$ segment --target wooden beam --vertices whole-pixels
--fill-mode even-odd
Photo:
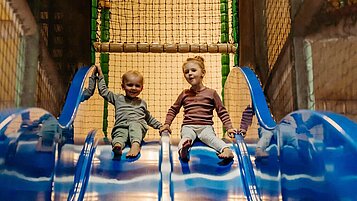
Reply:
[[[93,45],[97,53],[98,52],[115,52],[119,53],[138,52],[146,53],[150,52],[155,53],[236,53],[236,45],[228,43],[206,44],[190,44],[186,43],[180,44],[169,44],[147,43],[109,43],[107,42],[103,43],[95,42]]]

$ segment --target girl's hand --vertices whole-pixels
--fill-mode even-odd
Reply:
[[[92,74],[93,76],[97,76],[96,75],[98,71],[96,66],[95,65],[91,66],[94,67]]]
[[[233,128],[229,129],[227,131],[229,137],[234,138],[234,134],[237,133],[237,129]]]
[[[161,127],[160,128],[159,132],[161,135],[162,132],[167,131],[171,134],[171,130],[169,125],[167,124],[165,124]]]
[[[238,133],[240,135],[244,138],[246,136],[246,132],[248,132],[244,129],[240,129]]]

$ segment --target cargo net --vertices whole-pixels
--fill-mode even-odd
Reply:
[[[218,94],[222,94],[221,53],[230,53],[235,52],[232,42],[221,44],[220,1],[167,1],[117,1],[105,2],[110,14],[109,41],[103,42],[101,27],[105,24],[101,20],[105,12],[103,8],[98,8],[96,51],[96,64],[100,65],[100,54],[109,54],[109,80],[108,89],[116,93],[125,93],[121,88],[121,75],[129,70],[138,70],[144,75],[144,88],[139,97],[147,102],[149,111],[155,118],[164,123],[167,111],[175,101],[182,90],[190,87],[182,75],[182,63],[189,57],[200,56],[204,58],[207,72],[203,83],[208,87],[217,90]],[[86,102],[82,103],[78,112],[75,124],[75,135],[86,135],[90,129],[96,128],[101,130],[103,122],[103,100],[96,89],[94,96]],[[182,108],[181,111],[176,117],[172,125],[172,137],[179,137],[183,116]],[[114,107],[108,103],[108,125],[107,130],[109,138],[115,120]],[[214,112],[214,125],[217,135],[223,136],[222,123]],[[155,138],[159,137],[158,131],[150,128],[145,138]],[[234,55],[230,54],[230,66],[233,66]],[[228,4],[229,15],[231,16],[231,0]]]

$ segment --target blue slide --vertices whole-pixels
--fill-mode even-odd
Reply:
[[[165,132],[159,141],[150,141],[144,142],[141,153],[136,159],[125,159],[128,149],[124,149],[122,159],[112,160],[111,145],[99,145],[99,137],[95,130],[89,131],[84,144],[73,144],[73,121],[81,100],[84,82],[90,68],[85,66],[77,72],[68,93],[66,102],[58,120],[46,111],[38,108],[32,108],[1,111],[0,116],[0,192],[1,200],[192,200],[346,200],[357,200],[353,188],[357,183],[357,162],[357,143],[356,135],[353,131],[357,129],[357,125],[346,117],[332,113],[304,110],[292,112],[278,123],[273,120],[257,77],[251,69],[244,67],[240,69],[245,77],[251,93],[253,108],[261,126],[274,133],[274,137],[267,150],[270,154],[269,158],[261,160],[253,159],[255,144],[246,144],[241,136],[237,135],[234,143],[229,144],[234,152],[235,157],[233,161],[219,160],[215,151],[199,142],[195,143],[190,152],[190,162],[179,161],[176,145],[170,143],[170,136]]]

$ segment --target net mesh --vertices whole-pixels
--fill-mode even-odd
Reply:
[[[220,39],[220,5],[219,1],[202,1],[162,0],[156,1],[111,1],[110,14],[111,12],[110,42],[135,42],[158,43],[162,44],[167,43],[217,43]]]
[[[169,44],[204,44],[219,43],[221,34],[220,1],[211,1],[162,0],[158,1],[110,1],[110,16],[109,43],[128,43]],[[203,83],[208,87],[217,90],[218,94],[222,94],[221,57],[221,53],[145,53],[135,52],[131,53],[109,53],[109,80],[108,89],[116,93],[125,93],[121,88],[121,75],[129,70],[138,70],[144,75],[144,89],[139,96],[147,102],[150,113],[161,122],[164,122],[168,109],[174,102],[183,89],[189,88],[189,84],[185,81],[182,71],[182,64],[188,57],[201,56],[205,59],[205,64],[207,72]],[[96,89],[95,96],[80,105],[75,123],[75,135],[86,135],[89,130],[93,128],[102,129],[103,115],[103,100]],[[172,124],[172,137],[179,137],[183,114],[182,109]],[[108,104],[108,135],[109,139],[114,120],[114,107]],[[101,35],[100,28],[103,24],[101,17],[103,10],[99,9],[97,24],[97,42],[101,42]],[[218,136],[223,137],[222,124],[215,113],[214,124]],[[159,136],[158,131],[150,128],[146,136],[148,138],[154,138]],[[231,22],[231,8],[232,2],[228,0],[229,22]],[[99,64],[100,53],[96,53],[96,64]],[[231,67],[233,63],[233,54],[230,58]],[[232,43],[232,37],[229,42]]]
[[[23,35],[24,35],[20,20],[11,7],[9,2],[2,0],[0,0],[0,68],[0,72],[2,79],[0,79],[0,110],[14,107],[18,107],[20,103],[20,97],[22,89],[22,84],[24,73],[24,64],[25,60],[24,49],[25,48],[24,44]]]

